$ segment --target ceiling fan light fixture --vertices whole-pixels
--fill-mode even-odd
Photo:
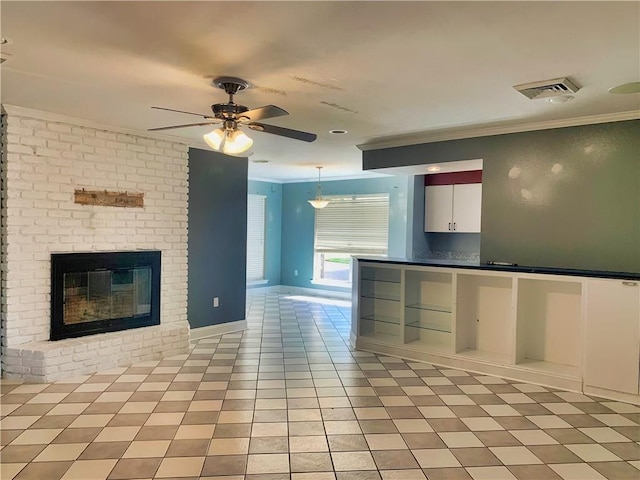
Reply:
[[[219,151],[223,141],[225,138],[225,130],[219,129],[215,129],[207,134],[203,135],[203,138],[208,145],[213,149]]]
[[[245,152],[250,149],[253,144],[253,140],[249,137],[243,132],[239,130],[235,130],[233,131],[227,131],[226,139],[222,147],[222,152],[226,154],[232,155],[236,155]]]

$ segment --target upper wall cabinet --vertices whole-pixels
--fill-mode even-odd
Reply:
[[[477,182],[472,184],[441,185],[425,186],[425,232],[447,232],[470,233],[480,233],[481,225],[482,184]]]

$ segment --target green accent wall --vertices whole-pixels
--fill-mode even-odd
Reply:
[[[625,121],[430,143],[363,152],[363,169],[370,170],[381,168],[476,159],[483,159],[483,187],[481,261],[507,261],[523,265],[609,271],[640,272],[640,120]]]

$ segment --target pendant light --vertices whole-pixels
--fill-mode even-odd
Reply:
[[[250,149],[253,144],[253,140],[249,137],[237,127],[237,122],[230,120],[224,121],[224,128],[218,128],[203,136],[206,143],[213,149],[232,156],[238,156]]]
[[[329,204],[329,200],[323,199],[322,196],[321,186],[320,179],[320,172],[323,167],[317,165],[318,173],[318,181],[316,197],[314,200],[307,200],[315,209],[320,209],[325,208]]]

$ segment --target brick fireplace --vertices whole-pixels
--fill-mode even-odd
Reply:
[[[132,133],[92,125],[88,122],[5,105],[6,112],[2,117],[2,245],[0,269],[2,275],[1,314],[2,367],[4,376],[44,382],[91,373],[96,371],[188,352],[189,328],[186,317],[187,293],[187,217],[188,181],[187,146]],[[82,252],[145,251],[162,251],[159,325],[51,341],[51,255]],[[144,193],[144,206],[127,208],[101,205],[83,205],[74,202],[74,190],[83,189]]]

